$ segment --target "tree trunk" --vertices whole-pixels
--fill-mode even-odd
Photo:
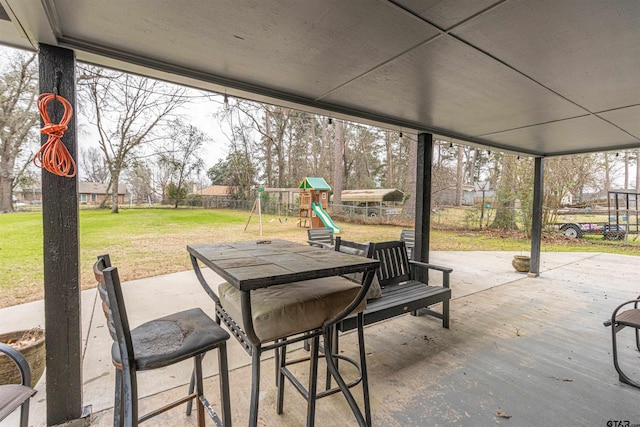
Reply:
[[[13,192],[14,168],[15,164],[15,156],[12,156],[11,153],[2,153],[3,160],[0,164],[0,213],[6,213],[13,212],[13,204],[12,200]]]
[[[268,187],[272,187],[273,179],[272,156],[272,149],[273,143],[270,120],[271,115],[268,107],[265,107],[265,135],[266,133],[265,142],[265,167],[266,183]]]
[[[417,149],[417,138],[413,135],[406,135],[409,139],[409,161],[406,170],[406,188],[407,196],[402,211],[403,215],[411,218],[415,218],[416,208],[416,190],[417,158],[418,154]]]
[[[112,187],[112,181],[110,180],[106,189],[105,194],[99,205],[99,209],[105,209],[109,197],[109,193]]]
[[[463,149],[462,145],[458,145],[457,156],[457,171],[456,178],[457,182],[456,189],[456,206],[462,206],[463,184]]]
[[[119,189],[119,170],[112,172],[112,204],[111,213],[119,213],[118,193]]]
[[[386,187],[388,188],[392,187],[395,179],[394,175],[393,152],[393,147],[391,135],[391,131],[387,131],[385,141],[386,148],[387,166],[387,172]]]
[[[342,205],[341,195],[343,184],[343,174],[344,154],[345,148],[343,130],[343,121],[336,121],[335,143],[334,160],[333,192],[333,205]]]
[[[490,227],[507,230],[514,230],[518,228],[515,221],[515,199],[514,184],[516,180],[515,156],[511,155],[504,155],[502,158],[502,171],[498,182],[495,219]]]
[[[638,150],[637,148],[636,159],[636,181],[635,179],[636,184],[635,185],[636,193],[640,192],[640,147]]]
[[[630,160],[629,151],[625,149],[624,156],[624,163],[625,161],[624,168],[625,171],[624,176],[624,190],[628,190],[629,188],[629,166]]]
[[[605,154],[604,156],[604,160],[605,178],[603,191],[606,198],[611,185],[610,170],[610,165],[609,154]]]
[[[319,159],[321,155],[322,151],[322,140],[318,138],[317,131],[317,121],[314,116],[311,121],[311,136],[313,143],[314,150],[313,155],[313,162],[312,171],[314,176],[318,176],[319,163]]]
[[[6,213],[13,212],[12,195],[12,180],[6,177],[4,173],[0,173],[0,213]]]

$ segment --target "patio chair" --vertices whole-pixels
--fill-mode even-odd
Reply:
[[[116,368],[116,376],[114,414],[114,426],[135,426],[148,419],[184,403],[190,402],[195,399],[197,403],[197,425],[201,427],[205,425],[204,412],[208,412],[217,426],[231,427],[230,403],[226,343],[230,335],[199,308],[192,309],[168,315],[145,323],[133,329],[130,329],[117,268],[111,267],[109,255],[102,255],[94,265],[94,273],[98,283],[98,288],[110,333],[114,341],[111,350],[112,361]],[[187,396],[138,418],[137,372],[165,367],[190,358],[194,358],[195,384],[195,393],[190,392]],[[221,417],[215,412],[203,394],[202,360],[206,352],[218,348],[220,394],[222,403]]]
[[[411,230],[403,229],[401,232],[400,241],[405,242],[406,249],[407,251],[407,255],[410,260],[413,259],[413,250],[415,246],[415,230]]]
[[[312,246],[316,246],[330,249],[334,247],[334,234],[332,230],[327,228],[319,228],[315,229],[308,229],[308,244]]]
[[[20,420],[20,427],[28,427],[29,405],[29,400],[37,391],[30,387],[31,379],[31,372],[28,363],[22,354],[11,346],[4,343],[0,343],[0,352],[3,353],[14,362],[21,375],[21,384],[8,384],[0,385],[0,421],[2,421],[16,409],[21,405]]]
[[[640,382],[634,380],[627,376],[620,367],[618,361],[617,338],[617,333],[626,327],[634,328],[636,345],[637,350],[640,351],[640,336],[639,332],[640,326],[640,309],[638,305],[640,302],[640,295],[638,299],[627,301],[620,305],[614,310],[610,319],[604,322],[604,326],[611,326],[612,330],[612,336],[613,358],[614,366],[619,375],[619,381],[640,389]],[[622,309],[633,303],[633,308],[622,310]]]

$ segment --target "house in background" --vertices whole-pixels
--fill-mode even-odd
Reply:
[[[193,194],[200,195],[201,197],[202,206],[206,208],[221,207],[227,207],[227,203],[231,200],[235,187],[231,186],[217,185],[214,185],[198,190],[194,187]]]
[[[87,205],[99,205],[102,200],[107,194],[107,188],[108,184],[88,182],[78,182],[78,199],[80,204]],[[125,204],[126,187],[124,184],[120,184],[118,188],[118,204]],[[108,200],[110,200],[110,193],[108,196]]]
[[[564,195],[561,200],[561,205],[564,206],[570,205],[573,204],[574,198],[573,194],[570,192],[566,192],[568,193]]]
[[[13,192],[14,202],[28,204],[42,204],[42,190],[40,185],[28,188],[17,187]]]

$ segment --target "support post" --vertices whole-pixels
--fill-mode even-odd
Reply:
[[[415,246],[413,252],[413,258],[418,261],[429,262],[430,225],[431,215],[431,200],[433,141],[432,134],[424,133],[418,134],[417,149],[416,186],[415,237],[416,237]],[[423,277],[418,280],[427,280],[427,277]]]
[[[42,198],[45,314],[46,350],[46,391],[47,425],[55,425],[78,419],[83,415],[82,390],[82,360],[79,254],[79,217],[77,189],[77,177],[69,178],[58,176],[42,170]],[[71,103],[74,113],[63,136],[62,141],[77,163],[77,153],[75,71],[75,51],[42,44],[39,47],[39,85],[41,93],[52,93],[57,86],[57,93]],[[49,102],[48,112],[53,122],[59,123],[64,111],[61,102]],[[42,134],[40,143],[45,144],[47,136]]]
[[[540,263],[541,241],[542,227],[543,205],[544,160],[544,157],[536,157],[534,165],[534,186],[532,218],[530,266],[529,277],[538,277],[540,273]]]

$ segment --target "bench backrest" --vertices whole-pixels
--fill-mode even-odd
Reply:
[[[411,273],[406,246],[404,241],[389,241],[385,242],[372,243],[372,247],[373,257],[381,262],[377,271],[377,275],[380,285],[383,287],[400,283],[410,280]]]
[[[327,228],[319,228],[315,229],[307,229],[308,235],[308,240],[311,241],[325,244],[330,245],[334,245],[334,240],[333,231]]]
[[[401,231],[400,240],[405,242],[405,243],[407,250],[408,257],[411,259],[413,258],[412,253],[415,246],[415,230],[406,230],[406,229]]]
[[[360,243],[353,241],[349,240],[345,240],[339,237],[335,237],[335,251],[358,255],[360,256],[367,257],[371,254],[369,252],[370,244],[366,243]]]
[[[411,247],[415,246],[415,230],[402,230],[401,233],[400,240],[405,242],[405,243],[407,247]]]

